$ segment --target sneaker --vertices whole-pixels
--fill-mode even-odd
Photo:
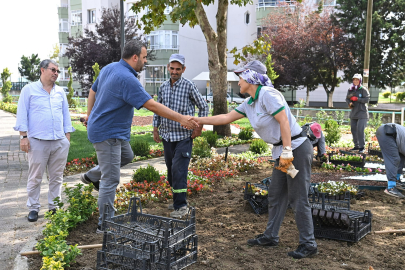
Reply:
[[[360,148],[358,152],[361,154],[364,153],[364,148]]]
[[[102,230],[100,224],[97,228],[96,232],[97,234],[101,234],[105,232]]]
[[[302,244],[298,246],[298,248],[294,251],[292,251],[288,252],[288,256],[290,256],[294,258],[295,259],[300,259],[314,256],[318,254],[318,252],[317,248],[309,248],[304,245],[306,244]]]
[[[348,150],[351,151],[356,151],[360,149],[358,147],[354,147],[354,148]]]
[[[186,215],[188,214],[189,210],[187,206],[184,206],[170,213],[170,216],[174,218],[181,218]]]
[[[86,184],[88,184],[92,183],[94,185],[94,189],[97,191],[99,191],[99,185],[100,181],[94,182],[92,182],[84,173],[80,175],[81,181]]]
[[[174,204],[169,204],[168,206],[168,210],[174,210]],[[187,206],[188,208],[189,204],[188,201],[186,200]]]
[[[257,245],[260,246],[265,246],[274,247],[278,246],[278,242],[273,241],[264,236],[264,234],[256,235],[254,239],[249,239],[247,242],[248,245],[253,246]]]
[[[405,198],[405,197],[401,192],[400,193],[396,187],[392,187],[394,188],[386,189],[384,190],[384,194],[385,193],[388,195],[402,199]]]

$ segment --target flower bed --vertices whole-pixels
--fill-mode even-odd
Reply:
[[[349,164],[356,167],[364,167],[365,161],[365,155],[346,155],[342,154],[330,153],[329,156],[329,162],[336,165],[347,165]]]
[[[66,165],[64,171],[64,175],[69,175],[78,173],[82,172],[86,172],[97,165],[97,160],[95,156],[91,157],[78,159],[74,159],[71,161],[66,163]]]

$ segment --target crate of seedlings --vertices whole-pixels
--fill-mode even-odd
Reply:
[[[356,154],[358,155],[348,154],[334,153],[330,153],[329,156],[329,162],[335,165],[342,165],[347,166],[349,163],[351,166],[358,167],[364,167],[365,163],[365,154]]]
[[[254,183],[246,182],[246,184],[244,190],[244,199],[248,201],[251,206],[256,214],[262,214],[267,213],[268,209],[268,190],[271,180],[271,178],[266,178],[261,181],[261,183]]]
[[[182,269],[188,265],[196,262],[197,250],[197,240],[195,224],[195,209],[190,207],[188,216],[186,220],[181,220],[151,215],[142,213],[142,207],[139,198],[131,198],[128,210],[126,214],[116,216],[108,218],[109,206],[105,205],[102,227],[104,231],[103,247],[98,256],[98,269],[127,269],[124,267],[131,267],[128,269]]]
[[[351,242],[357,242],[366,235],[371,232],[372,213],[367,209],[364,213],[356,211],[339,209],[337,210],[316,209],[312,208],[312,215],[314,227],[314,235],[318,238],[324,238],[337,240]]]
[[[357,187],[350,185],[343,181],[329,181],[327,182],[322,182],[312,187],[312,191],[309,195],[309,201],[312,208],[333,210],[334,209],[345,209],[350,210],[350,200],[355,197],[358,192]]]
[[[382,151],[381,153],[380,147],[378,143],[378,141],[374,141],[370,143],[369,144],[368,149],[368,153],[371,155],[376,155],[381,158],[383,158]]]

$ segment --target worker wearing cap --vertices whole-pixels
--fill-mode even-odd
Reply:
[[[288,252],[288,256],[298,259],[314,256],[318,253],[315,238],[311,211],[311,207],[308,201],[308,191],[310,186],[311,166],[313,158],[313,148],[306,134],[302,135],[302,129],[296,121],[283,95],[274,88],[266,73],[268,69],[259,61],[251,61],[242,68],[234,71],[240,78],[238,85],[242,94],[248,93],[251,97],[247,99],[233,111],[227,114],[223,114],[210,117],[198,118],[190,118],[201,124],[224,125],[245,117],[249,119],[250,123],[256,132],[265,142],[273,144],[272,155],[276,161],[268,194],[269,204],[269,218],[265,232],[246,242],[252,246],[258,246],[277,247],[279,242],[279,231],[289,203],[294,210],[296,223],[299,231],[299,245],[296,250]]]
[[[368,121],[369,116],[367,103],[369,102],[369,92],[362,84],[362,78],[361,74],[354,74],[353,79],[353,84],[349,89],[347,94],[346,101],[351,109],[350,116],[351,127],[351,131],[353,138],[354,148],[350,150],[354,151],[358,150],[360,153],[364,153],[365,139],[365,135],[364,131]]]
[[[388,186],[384,191],[385,194],[402,199],[404,200],[405,196],[398,190],[405,191],[405,183],[400,182],[400,176],[402,175],[405,162],[405,127],[394,123],[386,124],[379,127],[376,132],[376,136],[379,143],[384,160],[386,170],[387,182]]]
[[[179,123],[160,116],[156,113],[153,118],[154,136],[154,140],[158,143],[163,141],[165,161],[167,168],[167,178],[173,193],[173,204],[169,204],[169,209],[174,210],[170,215],[175,218],[180,218],[188,213],[186,197],[187,193],[187,184],[188,168],[191,156],[193,139],[201,135],[203,125],[201,125],[193,130],[188,130],[181,127]],[[207,103],[200,94],[195,84],[181,75],[186,71],[185,62],[185,57],[180,54],[172,54],[169,59],[168,69],[170,73],[170,79],[164,82],[159,89],[157,102],[181,114],[186,115],[194,116],[195,112],[195,105],[199,110],[198,117],[206,117],[209,111]]]
[[[323,134],[322,129],[319,123],[318,123],[315,122],[310,125],[312,132],[316,138],[315,140],[310,140],[313,146],[313,147],[317,147],[317,158],[319,158],[319,159],[326,153],[325,138]]]

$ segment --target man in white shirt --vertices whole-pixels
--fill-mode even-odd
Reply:
[[[37,221],[40,207],[39,199],[42,179],[45,170],[48,166],[49,180],[48,203],[48,208],[53,214],[56,210],[56,205],[53,200],[57,197],[61,197],[61,190],[63,178],[63,172],[66,164],[70,143],[70,133],[76,130],[71,126],[71,122],[66,94],[62,88],[55,84],[58,77],[59,71],[58,65],[55,61],[47,59],[42,61],[40,64],[41,75],[39,80],[25,86],[22,90],[19,98],[17,112],[17,120],[14,129],[20,132],[20,146],[21,150],[27,153],[29,165],[27,188],[28,197],[27,206],[29,210],[28,221],[33,222]]]

